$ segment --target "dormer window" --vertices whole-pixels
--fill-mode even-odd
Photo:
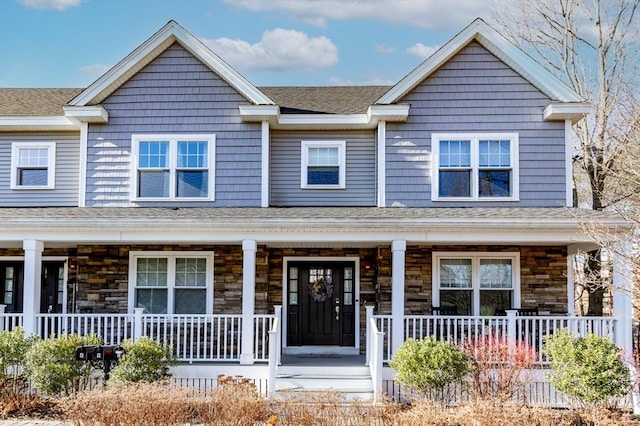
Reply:
[[[136,165],[132,174],[132,200],[183,200],[187,201],[212,200],[214,192],[213,180],[214,176],[214,135],[132,135],[132,158]]]
[[[304,189],[341,189],[345,188],[345,141],[302,141],[301,146],[301,187]]]
[[[55,160],[56,146],[55,142],[16,142],[12,143],[11,174],[10,185],[11,189],[55,189]]]
[[[432,140],[434,169],[432,183],[432,199],[441,201],[494,200],[502,200],[513,201],[518,199],[518,134],[432,134]]]

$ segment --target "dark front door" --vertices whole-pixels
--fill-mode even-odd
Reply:
[[[288,277],[288,327],[287,334],[288,344],[293,346],[300,345],[354,346],[355,342],[355,290],[354,267],[353,262],[298,262],[289,264]]]
[[[23,304],[22,300],[23,294],[22,286],[23,280],[23,262],[0,262],[0,277],[1,303],[6,305],[5,310],[7,312],[22,312]]]
[[[44,261],[42,265],[41,288],[40,313],[58,313],[62,312],[62,305],[64,301],[63,293],[64,289],[64,269],[65,263],[62,261]],[[5,262],[0,262],[0,279],[1,303],[6,304],[5,312],[23,312],[24,272],[24,263],[21,261],[9,261]]]
[[[42,265],[42,276],[41,299],[40,309],[41,313],[61,313],[62,309],[64,285],[64,262],[58,261],[45,261]]]

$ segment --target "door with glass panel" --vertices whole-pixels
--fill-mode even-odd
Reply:
[[[64,273],[65,263],[61,261],[45,261],[42,266],[41,293],[40,313],[63,313],[64,293],[65,280]]]
[[[59,313],[63,312],[64,297],[65,275],[65,261],[45,261],[42,263],[41,274],[40,309],[40,313]],[[5,312],[23,312],[24,272],[24,265],[22,261],[10,261],[8,262],[0,262],[0,290],[2,293],[2,303],[6,305]]]
[[[23,262],[0,262],[0,282],[2,294],[2,304],[6,305],[4,310],[7,312],[22,312],[23,302],[23,292],[22,288],[23,280]]]
[[[287,303],[287,342],[289,346],[308,345],[351,346],[355,345],[355,275],[353,262],[293,262],[288,264]]]

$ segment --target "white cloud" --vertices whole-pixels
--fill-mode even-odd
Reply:
[[[467,24],[477,17],[487,16],[491,9],[491,2],[475,0],[372,0],[224,0],[227,4],[255,12],[272,11],[285,11],[290,13],[298,20],[318,26],[326,26],[329,20],[364,19],[371,19],[403,25],[409,25],[431,30],[446,30],[457,29]]]
[[[377,53],[386,54],[391,54],[395,52],[395,48],[382,44],[377,44],[373,47]]]
[[[436,51],[441,47],[439,45],[431,46],[427,46],[421,43],[418,43],[410,47],[405,50],[406,53],[425,59],[432,55]]]
[[[69,8],[79,6],[83,0],[19,0],[22,5],[28,8],[33,9],[51,9],[59,11],[63,11]]]
[[[201,40],[223,59],[235,68],[242,70],[308,71],[313,71],[333,65],[338,61],[338,50],[331,40],[325,37],[310,37],[302,32],[277,28],[273,30],[264,32],[260,41],[254,44],[241,40],[224,38]]]
[[[91,65],[87,65],[80,68],[78,70],[80,73],[85,74],[91,77],[98,78],[106,72],[111,68],[111,66],[102,64],[93,64]]]

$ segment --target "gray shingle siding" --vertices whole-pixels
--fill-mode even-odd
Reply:
[[[101,103],[109,114],[109,123],[105,125],[93,125],[89,126],[87,162],[87,206],[174,206],[205,207],[260,206],[261,192],[261,124],[242,124],[237,105],[249,103],[246,99],[178,44],[174,44]],[[131,134],[153,134],[182,133],[216,134],[215,187],[215,201],[195,202],[166,201],[160,202],[130,202],[130,170]]]
[[[56,133],[52,134],[36,133],[24,133],[20,134],[2,133],[0,137],[0,207],[33,207],[37,206],[66,207],[78,206],[79,148],[80,144],[79,135],[74,133]],[[12,142],[56,142],[56,152],[55,189],[51,190],[10,190],[11,156],[11,148]]]
[[[544,108],[551,100],[476,42],[472,42],[399,102],[410,104],[410,115],[406,123],[388,123],[386,135],[386,206],[435,207],[495,206],[502,207],[554,207],[566,204],[564,122],[544,122],[542,116]],[[479,202],[461,202],[431,201],[431,134],[441,132],[505,132],[519,134],[519,152],[520,202],[485,201]]]
[[[374,131],[315,132],[293,132],[273,131],[271,141],[271,154],[270,202],[271,206],[376,206],[376,170],[375,137]],[[301,143],[303,141],[325,141],[346,140],[346,189],[301,189]]]

